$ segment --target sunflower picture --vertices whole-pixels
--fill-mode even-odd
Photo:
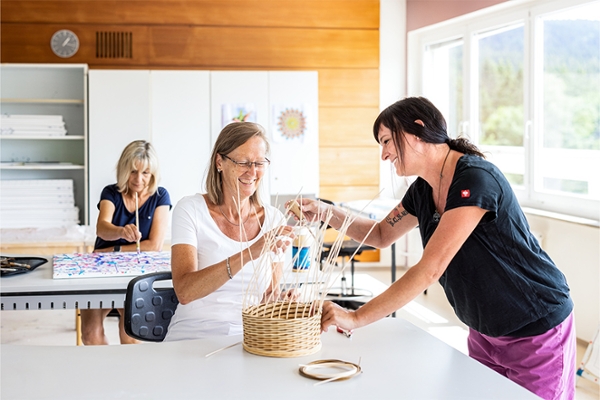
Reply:
[[[306,118],[302,110],[294,108],[287,108],[281,112],[277,118],[277,127],[283,137],[287,139],[301,139],[305,135],[306,129]]]

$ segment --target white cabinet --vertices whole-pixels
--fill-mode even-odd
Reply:
[[[210,154],[209,71],[90,70],[90,225],[96,225],[98,211],[97,206],[102,189],[107,185],[116,182],[116,165],[124,147],[134,140],[149,140],[158,152],[161,178],[159,184],[169,191],[174,206],[182,197],[201,191],[204,173]]]
[[[142,139],[151,141],[158,152],[161,176],[160,185],[168,189],[174,206],[184,196],[204,191],[206,172],[213,144],[225,123],[223,115],[238,105],[246,105],[254,114],[251,119],[265,127],[271,139],[271,150],[272,163],[265,181],[263,199],[268,202],[271,195],[295,195],[299,193],[318,195],[319,182],[318,133],[318,78],[316,72],[276,71],[176,71],[146,70],[90,70],[90,79],[90,225],[95,225],[98,213],[97,206],[102,188],[116,181],[115,166],[124,147],[133,140]],[[287,141],[276,138],[277,124],[276,115],[282,107],[291,107],[303,111],[306,116],[306,136],[303,140]]]
[[[86,64],[2,64],[0,68],[1,82],[1,115],[27,115],[62,116],[67,131],[66,135],[54,136],[43,133],[11,134],[7,120],[3,120],[1,139],[1,160],[0,171],[2,180],[65,179],[73,179],[75,204],[79,209],[79,221],[83,224],[88,223],[88,206],[87,113],[87,88],[88,68]]]
[[[223,128],[239,110],[243,110],[249,121],[256,122],[267,129],[269,120],[268,101],[268,72],[264,71],[212,71],[211,76],[211,148]],[[269,202],[271,167],[263,178],[260,195],[263,200]]]
[[[160,163],[161,183],[169,192],[174,206],[182,197],[202,192],[206,168],[211,154],[209,101],[210,97],[209,71],[151,71],[152,111],[152,142],[158,154]]]
[[[151,140],[150,79],[149,71],[123,70],[89,70],[90,136],[89,144],[90,186],[89,225],[96,226],[98,211],[97,207],[102,189],[107,185],[116,183],[116,166],[119,158],[126,145],[135,140]]]
[[[270,139],[271,153],[271,166],[268,171],[262,195],[264,200],[269,201],[269,196],[282,196],[286,197],[302,194],[318,196],[319,186],[318,90],[318,73],[313,71],[211,71],[211,143],[214,143],[225,122],[223,118],[227,108],[244,107],[251,112],[250,120],[259,123],[266,129]],[[287,137],[281,126],[281,117],[286,115],[286,111],[292,121],[301,123],[296,128],[297,137]]]
[[[318,73],[313,71],[270,71],[269,76],[269,90],[270,116],[269,125],[265,125],[271,134],[271,155],[272,167],[270,173],[270,189],[271,195],[319,195],[319,152],[318,107]],[[287,117],[288,124],[287,128],[283,128]]]

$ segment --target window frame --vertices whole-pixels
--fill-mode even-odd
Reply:
[[[524,133],[523,149],[525,156],[523,187],[512,187],[522,207],[593,220],[597,225],[600,218],[600,201],[568,195],[552,194],[536,191],[534,183],[536,164],[541,148],[543,121],[543,98],[541,90],[543,81],[543,74],[537,73],[543,67],[542,46],[536,46],[536,42],[541,33],[541,26],[535,22],[540,17],[550,13],[594,2],[594,0],[518,0],[503,3],[440,23],[408,32],[407,39],[407,95],[412,96],[424,95],[424,75],[426,50],[428,46],[459,39],[463,40],[463,97],[462,134],[475,143],[479,142],[478,133],[479,93],[477,36],[483,32],[521,23],[524,27],[524,50],[525,56],[523,62],[524,86]]]

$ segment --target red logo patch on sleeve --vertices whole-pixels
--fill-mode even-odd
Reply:
[[[464,198],[469,198],[470,196],[470,190],[468,189],[463,189],[465,190],[461,190],[461,197]]]

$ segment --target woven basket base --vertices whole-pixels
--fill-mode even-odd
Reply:
[[[263,304],[246,308],[242,313],[244,333],[243,347],[247,352],[261,356],[278,357],[298,357],[315,353],[321,349],[320,330],[321,312],[310,316],[311,304],[305,303],[297,303],[282,302],[276,303]]]

